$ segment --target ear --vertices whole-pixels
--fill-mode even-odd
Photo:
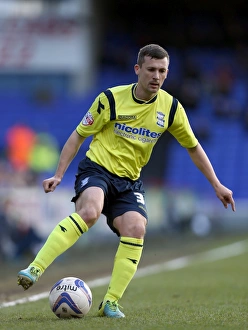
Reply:
[[[135,64],[134,67],[135,74],[138,75],[140,70],[140,66],[137,64]]]

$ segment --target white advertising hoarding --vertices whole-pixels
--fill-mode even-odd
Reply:
[[[73,20],[51,18],[47,19],[41,18],[37,19],[15,18],[2,18],[0,22],[0,72],[38,72],[43,71],[48,72],[67,72],[71,74],[86,70],[91,62],[91,39],[89,25]]]

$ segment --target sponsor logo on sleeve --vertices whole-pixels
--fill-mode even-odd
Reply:
[[[94,119],[91,113],[88,111],[85,115],[82,120],[82,125],[87,126],[89,126],[93,124],[94,123]]]

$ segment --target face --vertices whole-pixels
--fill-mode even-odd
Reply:
[[[155,96],[163,84],[167,76],[169,63],[168,58],[158,59],[153,58],[146,56],[144,62],[141,67],[137,63],[134,68],[136,74],[138,77],[138,83],[136,89],[136,97],[143,100],[150,100],[154,96]]]

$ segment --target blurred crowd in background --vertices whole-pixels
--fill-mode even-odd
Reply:
[[[180,100],[187,112],[197,136],[206,149],[221,179],[234,190],[234,197],[247,198],[248,160],[248,108],[247,104],[248,68],[248,35],[247,2],[240,0],[224,5],[215,1],[174,0],[166,2],[162,1],[90,0],[37,0],[32,2],[21,0],[0,0],[0,105],[1,109],[0,132],[0,224],[0,258],[14,259],[29,253],[33,253],[42,240],[38,233],[21,219],[12,204],[10,188],[41,186],[42,179],[54,173],[60,150],[66,139],[79,122],[99,91],[115,85],[136,82],[133,70],[138,50],[147,43],[158,43],[169,51],[171,59],[168,78],[163,87]],[[154,159],[144,170],[144,180],[149,184],[167,185],[171,188],[185,185],[201,193],[208,192],[210,188],[204,180],[193,171],[181,151],[168,136],[164,136],[154,152]],[[72,167],[65,179],[65,185],[73,185],[76,166]],[[87,143],[77,157],[82,158],[87,147]]]

